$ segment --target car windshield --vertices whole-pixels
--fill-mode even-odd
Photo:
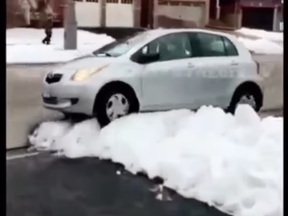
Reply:
[[[94,55],[98,56],[113,57],[117,57],[122,55],[126,53],[131,49],[137,44],[143,41],[147,37],[147,33],[145,32],[141,32],[131,36],[118,40],[108,44],[93,52]]]

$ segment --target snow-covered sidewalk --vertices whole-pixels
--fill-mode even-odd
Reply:
[[[276,42],[282,43],[283,46],[283,32],[271,32],[263,30],[256,29],[242,28],[235,31],[235,32],[248,36],[254,37],[256,38],[263,39]]]
[[[268,54],[266,55],[273,54],[283,55],[283,40],[282,42],[278,42],[272,41],[265,39],[250,39],[243,37],[238,37],[238,40],[244,44],[246,48],[256,54]]]
[[[61,154],[71,158],[84,157],[97,157],[101,159],[111,159],[115,162],[122,163],[128,171],[133,173],[144,172],[151,178],[158,176],[164,178],[164,185],[175,190],[185,197],[198,199],[216,207],[225,212],[238,216],[283,216],[283,118],[269,117],[262,119],[247,105],[238,106],[235,116],[224,113],[220,108],[203,107],[195,113],[188,110],[182,110],[145,114],[136,114],[116,120],[101,130],[96,120],[92,119],[73,125],[67,122],[44,122],[29,138],[30,142],[38,149],[45,150],[56,150]]]
[[[108,43],[109,43],[115,40],[109,36],[102,34],[94,34],[86,31],[78,30],[77,35],[77,42],[78,50],[70,50],[68,51],[63,49],[64,43],[64,29],[54,29],[51,44],[47,46],[42,44],[42,39],[45,37],[44,30],[38,29],[33,29],[17,28],[6,30],[6,62],[9,64],[18,64],[25,63],[23,64],[48,63],[54,63],[65,62],[89,53]]]

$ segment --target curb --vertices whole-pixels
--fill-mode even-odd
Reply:
[[[60,64],[64,64],[66,62],[53,62],[49,63],[6,63],[6,66],[21,66],[19,67],[24,66],[55,66]]]
[[[283,113],[284,108],[282,107],[283,108],[277,107],[273,108],[267,108],[269,109],[265,108],[260,110],[259,113],[263,113],[266,114],[264,113],[277,112],[282,112]]]

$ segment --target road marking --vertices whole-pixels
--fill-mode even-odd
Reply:
[[[39,154],[39,152],[35,152],[33,153],[28,153],[19,155],[7,156],[6,157],[7,162],[8,160],[21,159],[22,158],[35,156]]]

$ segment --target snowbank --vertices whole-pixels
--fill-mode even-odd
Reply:
[[[241,28],[241,29],[234,31],[244,35],[245,36],[242,37],[238,37],[239,40],[244,44],[246,48],[256,53],[257,54],[283,54],[283,33],[275,32],[270,32],[263,30],[245,28]],[[249,38],[244,38],[246,36],[248,37],[252,35],[253,39]]]
[[[251,36],[252,36],[268,40],[272,41],[276,41],[283,42],[283,32],[271,32],[263,30],[256,29],[242,28],[235,31],[244,35]]]
[[[209,107],[203,107],[196,113],[187,110],[183,110],[145,114],[136,114],[116,120],[106,127],[100,130],[96,119],[89,120],[73,125],[66,122],[44,122],[29,138],[30,142],[38,149],[47,150],[56,150],[68,157],[73,158],[88,156],[103,159],[111,159],[124,165],[126,169],[133,173],[144,172],[151,178],[159,176],[165,180],[164,185],[173,189],[187,198],[196,198],[236,216],[283,216],[283,118],[267,117],[261,120],[257,114],[248,106],[243,105],[238,107],[235,116],[224,113],[221,109]]]
[[[47,46],[42,44],[42,40],[45,35],[43,29],[35,29],[17,28],[6,30],[6,63],[48,63],[65,62],[80,56],[87,54],[108,43],[109,43],[115,40],[109,36],[102,34],[94,34],[86,31],[78,30],[77,35],[77,50],[70,50],[68,51],[63,49],[64,43],[64,29],[54,29],[52,38],[51,45]]]
[[[277,43],[264,39],[258,39],[254,40],[241,37],[238,37],[238,40],[243,43],[245,47],[249,50],[254,52],[256,54],[283,54],[283,46],[278,45]]]

